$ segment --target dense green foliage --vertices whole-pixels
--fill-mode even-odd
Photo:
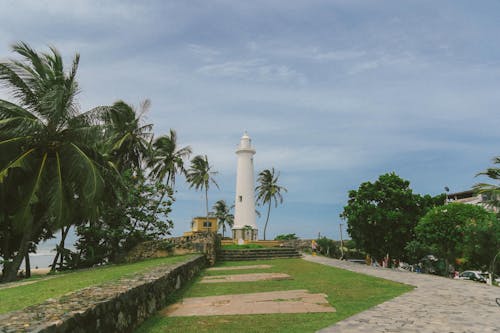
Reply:
[[[91,208],[101,195],[104,182],[102,175],[107,166],[95,140],[100,135],[98,126],[93,125],[93,116],[95,112],[80,113],[75,97],[78,92],[78,86],[75,79],[80,56],[75,55],[71,71],[65,73],[61,55],[52,47],[50,53],[38,54],[26,44],[20,43],[13,46],[13,50],[22,57],[23,61],[12,60],[0,63],[0,81],[9,89],[17,104],[0,99],[0,188],[3,209],[0,214],[2,229],[2,249],[0,254],[8,262],[4,265],[3,280],[14,280],[19,265],[32,246],[46,235],[66,224],[73,209],[80,204],[89,208],[85,210],[78,210],[88,218],[96,212]]]
[[[141,241],[166,236],[173,225],[168,218],[171,208],[176,173],[185,173],[183,161],[191,152],[190,147],[178,148],[175,130],[154,140],[152,130],[153,124],[143,124],[143,117],[151,103],[147,100],[137,109],[122,101],[106,106],[100,106],[83,113],[78,108],[76,97],[79,90],[76,78],[79,56],[75,55],[70,71],[65,71],[61,55],[52,47],[49,53],[38,53],[23,42],[13,46],[13,50],[22,59],[0,62],[0,83],[10,91],[14,102],[0,100],[0,255],[3,259],[2,281],[14,280],[21,262],[29,252],[35,252],[38,243],[51,237],[60,230],[62,235],[52,269],[60,257],[59,269],[89,266],[118,261],[128,249]],[[64,242],[71,227],[76,227],[78,239],[76,254],[66,250]]]
[[[318,250],[320,254],[330,257],[335,258],[340,258],[341,256],[341,252],[339,244],[335,241],[326,237],[321,237],[316,240],[318,246]]]
[[[414,239],[414,229],[418,221],[430,208],[444,203],[444,195],[433,197],[427,195],[421,196],[412,192],[409,181],[403,179],[393,173],[381,175],[376,182],[365,182],[360,185],[358,190],[349,191],[348,203],[344,208],[341,217],[347,219],[348,227],[348,232],[359,248],[370,254],[374,258],[382,258],[387,255],[395,258],[406,259],[407,255],[405,249],[407,243]]]
[[[290,233],[292,234],[282,234],[278,235],[273,239],[276,240],[294,240],[298,239],[298,238],[295,233]]]
[[[455,263],[460,258],[459,262],[463,268],[472,268],[486,270],[500,247],[500,223],[494,214],[479,206],[460,203],[451,203],[444,206],[436,207],[428,212],[419,222],[415,229],[417,241],[434,254],[445,259],[447,263]]]
[[[77,227],[78,240],[76,244],[77,252],[67,252],[67,264],[65,268],[90,267],[109,262],[120,262],[123,256],[138,243],[149,240],[160,238],[170,234],[170,230],[174,225],[168,217],[173,201],[173,193],[170,187],[158,182],[152,183],[140,176],[132,176],[126,173],[122,179],[126,184],[126,191],[120,199],[116,201],[114,206],[109,206],[104,209],[101,218],[90,221]],[[165,199],[164,192],[168,193]]]
[[[256,198],[257,202],[263,205],[267,204],[268,206],[266,220],[264,228],[263,235],[264,240],[266,240],[266,234],[267,226],[269,221],[271,205],[273,201],[276,207],[283,202],[283,197],[281,192],[287,192],[286,188],[278,184],[280,173],[278,172],[276,173],[274,168],[270,169],[272,170],[266,169],[259,173],[257,181],[258,184],[256,188]]]
[[[26,282],[15,287],[0,289],[0,313],[22,309],[28,306],[38,304],[49,298],[56,298],[72,291],[78,290],[87,287],[110,282],[154,268],[161,265],[167,266],[192,258],[189,256],[176,256],[174,257],[161,258],[146,260],[130,264],[116,265],[111,265],[104,267],[100,267],[65,273],[60,273],[37,280],[33,279],[26,280]]]
[[[150,333],[161,332],[237,332],[241,331],[262,332],[301,332],[315,332],[334,323],[388,300],[412,289],[412,287],[394,282],[314,263],[299,259],[276,259],[265,261],[256,261],[251,264],[269,264],[272,268],[255,270],[213,271],[205,271],[204,275],[238,274],[268,272],[285,273],[291,275],[292,279],[276,281],[260,281],[249,283],[216,283],[204,284],[198,283],[199,278],[172,296],[172,302],[179,301],[183,298],[248,293],[306,289],[312,293],[326,293],[328,302],[337,310],[332,313],[303,313],[252,315],[173,317],[168,317],[161,313],[146,321],[137,331]],[[250,264],[247,262],[225,262],[216,266],[229,267]]]

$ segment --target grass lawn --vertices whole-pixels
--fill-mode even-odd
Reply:
[[[46,299],[58,297],[69,292],[78,290],[86,287],[120,279],[120,278],[142,272],[149,269],[162,265],[167,265],[177,263],[186,260],[193,256],[177,256],[173,257],[152,259],[129,264],[113,265],[58,274],[33,283],[5,289],[0,289],[0,313],[5,313],[10,311],[22,309],[28,306],[41,303]],[[30,279],[24,281],[30,281]]]
[[[226,316],[174,317],[166,317],[159,314],[146,321],[135,333],[156,332],[260,332],[313,332],[413,289],[406,285],[310,262],[300,259],[283,259],[246,262],[221,263],[216,266],[229,266],[259,264],[271,264],[273,268],[254,270],[217,271],[204,271],[202,276],[264,272],[275,272],[286,273],[292,276],[292,280],[248,282],[236,283],[216,283],[204,284],[196,283],[201,277],[197,278],[194,282],[182,289],[173,297],[171,301],[176,301],[184,297],[192,297],[288,290],[301,289],[306,289],[313,293],[327,293],[330,304],[338,311],[333,313],[246,315]]]

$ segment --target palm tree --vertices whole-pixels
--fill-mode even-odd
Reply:
[[[208,219],[208,190],[211,182],[213,184],[219,189],[218,183],[213,178],[218,172],[212,171],[212,167],[209,163],[206,154],[205,156],[197,155],[191,160],[191,164],[190,168],[187,172],[186,178],[189,185],[191,189],[193,187],[197,190],[205,190],[206,212],[206,216]]]
[[[112,156],[121,171],[132,168],[138,172],[142,171],[142,164],[149,151],[149,144],[153,136],[152,131],[153,124],[142,124],[144,115],[148,110],[150,106],[150,100],[145,100],[140,105],[139,110],[122,101],[115,102],[112,106],[105,108],[104,119],[106,127],[106,135],[107,139],[105,148]]]
[[[263,205],[267,203],[268,205],[267,215],[264,230],[264,240],[266,240],[266,231],[269,219],[271,207],[271,203],[274,201],[276,207],[283,202],[283,197],[281,191],[287,192],[287,189],[285,187],[278,185],[279,173],[276,176],[274,168],[270,169],[272,170],[266,169],[259,173],[257,181],[260,184],[256,187],[257,195],[257,202],[259,202]]]
[[[148,165],[151,169],[150,175],[159,182],[163,182],[167,185],[161,193],[158,203],[153,213],[155,215],[162,202],[164,197],[171,187],[172,191],[175,185],[175,176],[179,173],[186,174],[186,170],[184,167],[184,161],[193,152],[190,146],[178,148],[177,143],[177,135],[174,130],[170,129],[170,135],[159,136],[151,146],[151,150],[148,157]],[[149,227],[149,223],[145,225],[145,230]]]
[[[498,184],[479,183],[474,186],[474,189],[480,194],[484,194],[488,196],[487,204],[497,209],[500,209],[500,185]],[[488,170],[479,173],[475,176],[483,175],[487,176],[493,180],[500,181],[500,167],[493,167],[486,169]],[[500,156],[498,156],[493,159],[493,163],[500,166]]]
[[[166,185],[173,187],[175,186],[175,176],[179,173],[185,174],[186,172],[184,165],[184,160],[189,157],[192,152],[191,146],[187,146],[182,148],[178,148],[177,143],[177,135],[174,130],[170,129],[170,135],[165,135],[157,138],[152,145],[152,150],[148,164],[151,169],[151,174],[153,178],[161,182],[165,181]]]
[[[218,200],[213,207],[214,211],[215,211],[215,215],[218,220],[218,229],[222,228],[222,236],[224,239],[224,235],[226,230],[226,224],[231,228],[233,227],[234,221],[234,215],[230,213],[230,209],[224,200]]]
[[[16,211],[10,218],[12,223],[22,231],[22,238],[17,252],[3,277],[4,282],[15,279],[17,271],[35,235],[41,231],[43,222],[48,222],[56,229],[67,223],[71,203],[76,198],[90,210],[101,191],[103,182],[99,165],[101,160],[96,143],[102,136],[102,132],[94,121],[95,110],[80,114],[75,98],[78,92],[78,85],[75,79],[79,61],[79,55],[75,55],[70,71],[65,73],[62,58],[56,49],[51,47],[49,53],[38,53],[25,43],[19,43],[13,46],[13,51],[22,57],[22,61],[14,60],[0,63],[0,80],[11,92],[16,104],[0,99],[0,183],[7,183],[22,187],[17,192],[20,196]]]

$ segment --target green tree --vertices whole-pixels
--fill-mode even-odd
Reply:
[[[215,212],[215,217],[217,218],[218,222],[218,228],[221,229],[222,227],[222,236],[224,239],[224,235],[226,230],[226,224],[230,228],[232,228],[234,224],[234,215],[230,213],[230,207],[226,204],[225,200],[219,200],[214,204],[213,208]]]
[[[152,131],[153,124],[143,124],[143,117],[151,105],[149,100],[146,100],[140,104],[139,110],[134,109],[132,106],[122,101],[115,102],[111,107],[104,107],[104,119],[106,131],[105,135],[106,139],[106,143],[103,148],[106,153],[110,154],[113,161],[118,167],[121,172],[127,169],[133,169],[137,172],[141,172],[144,160],[148,155],[148,147],[153,136]]]
[[[103,182],[99,165],[101,158],[97,148],[96,140],[101,137],[99,127],[94,125],[92,117],[96,112],[80,113],[75,98],[78,92],[76,77],[79,60],[78,54],[74,57],[71,69],[65,72],[61,55],[55,48],[51,48],[49,53],[38,53],[25,43],[17,43],[12,49],[23,58],[0,63],[0,80],[11,92],[16,104],[0,99],[0,183],[14,191],[19,198],[12,215],[6,216],[13,228],[21,231],[22,236],[12,261],[8,257],[7,271],[4,271],[3,281],[15,280],[17,271],[31,244],[47,223],[53,231],[67,223],[72,201],[76,196],[91,211],[94,203],[101,192]]]
[[[351,237],[360,248],[374,258],[382,258],[387,255],[396,258],[405,259],[405,245],[414,238],[414,229],[419,219],[432,207],[444,203],[444,195],[433,197],[427,195],[423,196],[413,194],[409,186],[410,182],[401,178],[394,173],[380,175],[376,182],[363,182],[358,189],[349,191],[348,203],[344,208],[341,217],[347,219],[348,226],[347,230]]]
[[[184,167],[184,160],[188,158],[192,151],[190,146],[179,148],[177,144],[177,135],[175,131],[171,129],[170,134],[159,137],[155,140],[151,147],[151,151],[149,155],[148,165],[151,169],[150,175],[156,180],[163,183],[173,190],[175,183],[176,174],[180,173],[186,175],[186,170]],[[162,192],[159,203],[161,203],[166,192]]]
[[[175,176],[180,173],[185,175],[186,171],[184,167],[184,160],[188,158],[192,152],[192,150],[190,146],[179,148],[177,142],[177,135],[175,131],[171,129],[170,134],[159,137],[155,140],[152,146],[152,151],[148,165],[151,169],[152,176],[157,180],[165,183],[173,188],[175,185]]]
[[[465,258],[469,266],[474,268],[487,267],[500,243],[500,233],[497,220],[494,214],[487,211],[482,207],[474,205],[459,203],[451,203],[444,206],[436,207],[429,211],[418,223],[415,229],[417,240],[432,250],[435,255],[445,259],[446,267],[458,258]]]
[[[208,217],[208,191],[211,183],[215,185],[218,189],[219,187],[217,183],[213,177],[218,173],[212,170],[212,166],[209,164],[207,156],[196,155],[191,161],[191,164],[186,176],[190,188],[194,188],[205,192],[206,214],[207,219]]]
[[[497,182],[497,184],[481,183],[475,184],[474,188],[477,192],[477,193],[485,195],[488,198],[486,202],[489,206],[494,208],[500,214],[500,167],[492,167],[484,171],[477,174],[477,176],[484,175]],[[500,156],[498,156],[493,159],[493,163],[500,166]]]
[[[69,253],[68,268],[83,267],[89,267],[100,264],[112,262],[119,262],[128,251],[140,242],[157,239],[170,234],[170,230],[174,225],[168,217],[173,201],[173,193],[170,187],[159,182],[152,182],[148,179],[141,176],[132,175],[132,171],[126,171],[122,177],[125,191],[119,193],[119,199],[114,201],[114,206],[107,206],[99,218],[83,224],[77,227],[77,233],[79,237],[77,244],[78,253]],[[167,200],[160,194],[167,193]]]
[[[282,234],[278,235],[273,239],[276,240],[297,240],[298,238],[295,233],[290,233],[292,234]]]
[[[268,204],[267,214],[266,219],[263,236],[266,241],[266,231],[270,215],[271,205],[273,201],[276,208],[279,204],[283,203],[283,197],[281,192],[287,192],[286,188],[278,184],[279,177],[280,173],[276,173],[274,168],[270,169],[272,170],[266,169],[259,173],[257,181],[259,185],[256,187],[257,195],[257,202],[263,205]]]

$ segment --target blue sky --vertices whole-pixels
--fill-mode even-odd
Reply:
[[[108,105],[120,99],[136,106],[147,97],[153,102],[146,121],[154,123],[155,135],[166,134],[171,127],[177,131],[181,145],[191,145],[195,154],[206,154],[217,171],[221,190],[210,190],[209,199],[212,204],[219,199],[234,201],[236,158],[235,147],[246,129],[258,151],[255,157],[256,171],[273,167],[281,171],[281,183],[289,189],[283,205],[272,211],[268,234],[295,233],[302,237],[313,237],[319,234],[338,239],[339,214],[346,203],[347,191],[358,187],[361,182],[375,180],[380,174],[393,171],[411,182],[411,186],[417,193],[438,195],[446,185],[453,191],[465,190],[480,180],[475,174],[491,165],[491,159],[500,153],[500,47],[498,41],[500,1],[367,1],[349,0],[313,1],[19,1],[2,0],[0,16],[0,58],[13,57],[9,46],[16,41],[25,41],[41,51],[52,44],[63,53],[68,64],[75,51],[81,54],[78,79],[82,90],[79,99],[83,111],[98,105]],[[202,194],[189,189],[180,180],[174,210],[175,236],[188,229],[190,217],[203,214]],[[6,92],[0,90],[0,98],[8,99]],[[262,217],[257,223],[262,231],[264,221]]]

